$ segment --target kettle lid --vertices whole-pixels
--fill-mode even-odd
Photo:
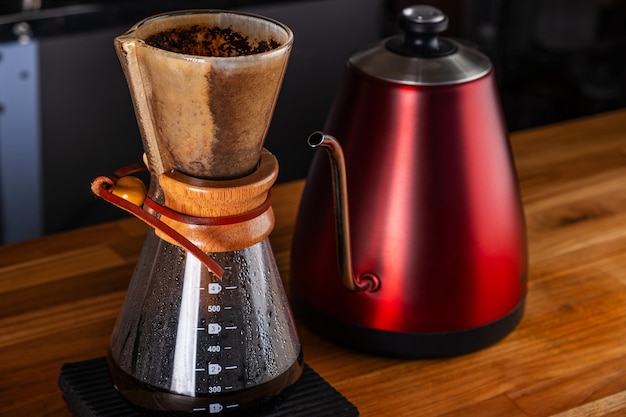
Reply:
[[[474,80],[486,75],[492,68],[491,60],[476,49],[461,42],[438,36],[448,28],[448,17],[437,8],[425,5],[417,5],[402,9],[398,19],[398,27],[405,32],[401,35],[388,38],[368,49],[357,53],[350,57],[349,62],[370,76],[396,83],[411,85],[446,85],[457,84]]]

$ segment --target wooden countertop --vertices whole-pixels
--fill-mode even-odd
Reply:
[[[519,327],[501,342],[477,353],[451,359],[407,361],[370,356],[336,347],[299,325],[306,362],[358,407],[362,416],[429,416],[586,417],[626,415],[626,110],[516,133],[511,136],[527,217],[530,257],[529,292],[526,313]],[[147,228],[137,220],[127,219],[0,248],[0,416],[70,416],[56,384],[61,364],[103,356]],[[277,222],[271,241],[284,279],[288,279],[290,238],[303,182],[299,181],[274,187],[273,201]]]

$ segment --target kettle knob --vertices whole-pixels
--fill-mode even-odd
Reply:
[[[447,16],[440,10],[434,7],[426,5],[417,5],[404,8],[400,14],[398,20],[398,27],[404,31],[404,38],[400,37],[396,37],[389,40],[385,46],[390,50],[399,54],[412,57],[427,58],[439,57],[451,54],[456,51],[456,47],[453,43],[441,38],[437,35],[447,29],[449,20]]]

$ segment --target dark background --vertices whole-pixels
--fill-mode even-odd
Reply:
[[[38,47],[38,98],[42,207],[38,208],[41,224],[36,234],[54,233],[126,215],[90,195],[89,184],[93,178],[140,159],[143,152],[127,86],[113,48],[113,39],[138,21],[155,13],[190,8],[221,8],[246,10],[272,17],[290,26],[295,34],[295,43],[266,144],[267,148],[277,155],[280,165],[279,182],[306,177],[312,151],[305,145],[309,132],[322,128],[347,58],[354,52],[395,33],[394,19],[401,8],[417,2],[394,0],[280,0],[79,1],[49,0],[3,1],[0,6],[0,46],[36,40]],[[426,3],[439,7],[451,18],[446,36],[462,38],[473,43],[490,57],[494,64],[506,119],[510,132],[619,108],[626,107],[626,0],[434,0]],[[10,112],[5,111],[10,102],[0,91],[0,125]],[[4,217],[0,232],[13,220]],[[0,141],[21,139],[0,137]]]

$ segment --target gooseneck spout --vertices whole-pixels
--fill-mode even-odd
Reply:
[[[308,138],[308,144],[313,148],[323,147],[327,152],[331,165],[334,210],[335,214],[335,224],[337,247],[337,257],[340,276],[342,283],[346,289],[352,292],[373,291],[377,290],[381,284],[377,275],[367,272],[356,276],[353,271],[352,264],[350,229],[346,173],[344,155],[340,144],[335,138],[322,132],[314,132]]]

